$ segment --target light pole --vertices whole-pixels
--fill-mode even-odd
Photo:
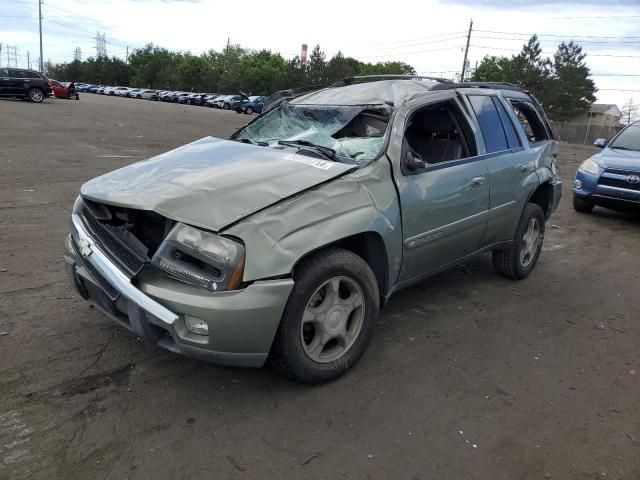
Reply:
[[[39,67],[39,71],[42,72],[44,71],[43,66],[43,55],[42,32],[42,12],[41,8],[42,4],[42,0],[38,0],[39,8],[39,46],[40,52]]]

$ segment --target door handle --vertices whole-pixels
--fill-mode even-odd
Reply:
[[[534,162],[531,162],[527,163],[520,165],[520,169],[522,173],[533,173],[531,172],[535,171],[536,167]]]
[[[472,188],[476,188],[481,186],[484,185],[485,181],[485,177],[483,176],[479,176],[471,179],[470,185]]]

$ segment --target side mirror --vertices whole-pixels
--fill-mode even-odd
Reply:
[[[598,140],[597,138],[593,144],[593,145],[599,148],[604,148],[607,146],[608,142],[608,140],[603,138],[599,138]]]
[[[412,171],[420,170],[426,167],[426,162],[422,159],[420,155],[415,152],[409,148],[405,154],[405,163],[407,168]]]

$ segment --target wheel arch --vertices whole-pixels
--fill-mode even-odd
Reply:
[[[553,187],[549,181],[545,181],[532,191],[527,199],[527,203],[532,203],[536,204],[541,207],[547,220],[550,217],[552,209],[554,192]]]
[[[292,272],[295,276],[295,270],[302,262],[315,255],[329,248],[334,247],[341,248],[357,255],[367,263],[373,272],[378,284],[380,296],[383,298],[389,290],[389,272],[387,251],[382,236],[377,232],[371,231],[367,231],[339,239],[308,252],[297,260],[293,267]]]

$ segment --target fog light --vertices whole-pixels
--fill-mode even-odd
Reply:
[[[578,190],[582,188],[582,181],[578,179],[576,179],[574,183],[574,188]]]
[[[185,320],[185,324],[188,330],[193,333],[198,335],[202,335],[209,336],[208,325],[204,320],[197,317],[190,316],[186,314],[184,318]]]

